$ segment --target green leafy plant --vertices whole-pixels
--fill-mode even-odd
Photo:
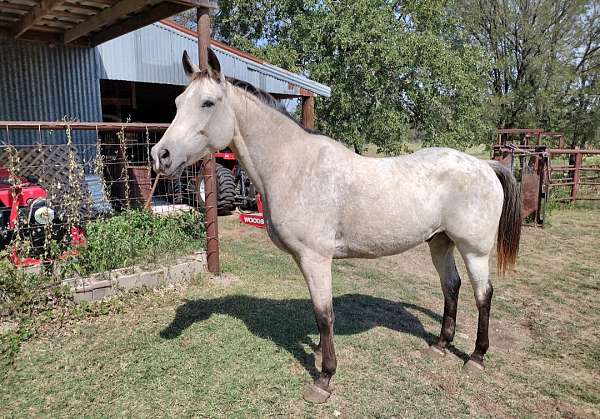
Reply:
[[[204,235],[203,214],[196,212],[188,212],[166,217],[158,217],[143,210],[132,209],[110,218],[97,220],[87,224],[85,228],[86,246],[70,259],[66,265],[65,273],[88,274],[126,267],[138,263],[143,264],[159,262],[171,256],[201,249],[204,245]]]

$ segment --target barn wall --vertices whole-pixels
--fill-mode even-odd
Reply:
[[[64,118],[75,118],[81,121],[102,121],[97,53],[93,48],[70,48],[58,46],[51,48],[43,44],[9,40],[0,42],[0,120],[29,120],[58,121]]]
[[[102,117],[97,50],[87,48],[50,47],[44,44],[21,41],[1,40],[0,47],[0,120],[31,121],[60,121],[65,119],[83,121],[102,121]],[[63,144],[68,141],[64,132],[12,130],[8,132],[1,130],[0,141],[17,146],[31,146],[37,144]],[[71,140],[77,147],[78,152],[88,171],[95,157],[95,146],[96,136],[94,132],[77,132],[72,135]]]

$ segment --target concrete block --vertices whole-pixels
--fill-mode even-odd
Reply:
[[[87,291],[85,292],[75,292],[73,296],[74,296],[74,301],[77,303],[85,301],[91,301],[94,299],[93,296],[93,291]]]
[[[125,289],[127,290],[139,287],[139,277],[140,269],[136,267],[125,268],[116,270],[111,272],[111,277],[112,283],[115,288]]]
[[[98,289],[107,288],[111,288],[112,285],[111,280],[106,279],[104,280],[97,281],[92,283],[92,286],[94,290]]]
[[[92,295],[93,300],[100,300],[106,297],[114,295],[115,292],[111,285],[110,287],[105,287],[97,288],[93,290]]]
[[[204,272],[208,271],[207,259],[207,255],[205,251],[199,251],[192,254],[191,258],[202,263],[202,268]]]
[[[193,260],[189,262],[189,268],[191,276],[190,280],[195,278],[203,272],[206,272],[205,266],[202,262],[202,261]]]
[[[166,283],[169,284],[194,279],[202,270],[202,263],[197,261],[191,261],[177,261],[180,262],[167,268]]]
[[[110,278],[114,280],[118,279],[122,277],[132,275],[139,272],[141,270],[137,267],[128,267],[126,268],[122,268],[111,271],[110,272]]]
[[[63,286],[66,286],[73,289],[77,286],[80,281],[81,283],[81,278],[67,278],[69,279],[65,279],[61,282]]]
[[[113,283],[115,287],[127,290],[133,289],[139,287],[139,273],[133,273],[135,274],[123,275],[114,279]]]
[[[163,269],[151,271],[143,272],[139,273],[139,286],[146,286],[150,288],[155,288],[159,286],[164,284],[166,280],[165,270]]]
[[[115,294],[121,289],[127,290],[144,287],[154,288],[193,279],[207,270],[206,252],[200,251],[175,261],[173,265],[150,271],[144,271],[137,266],[119,269],[113,271],[95,274],[85,278],[76,277],[63,280],[63,284],[69,286],[74,292],[74,298],[76,302],[98,300]]]

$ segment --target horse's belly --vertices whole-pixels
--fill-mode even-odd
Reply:
[[[357,228],[345,229],[345,233],[339,234],[336,238],[336,245],[335,258],[374,258],[396,254],[404,252],[421,244],[431,237],[436,233],[436,229],[435,225],[409,226],[390,225],[376,229],[374,225],[365,225],[364,228]]]

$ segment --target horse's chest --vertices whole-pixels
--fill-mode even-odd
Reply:
[[[289,247],[286,244],[284,239],[274,226],[272,222],[268,222],[271,220],[267,220],[267,232],[272,242],[280,249],[284,251],[289,253],[290,251]]]

